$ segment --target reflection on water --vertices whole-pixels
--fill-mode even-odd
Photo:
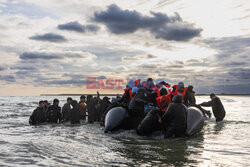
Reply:
[[[97,124],[92,125],[86,124],[79,125],[57,124],[36,126],[28,126],[28,117],[36,106],[38,100],[47,99],[51,101],[53,97],[0,97],[0,166],[16,166],[20,165],[27,166],[90,166],[116,166],[120,165],[129,166],[135,166],[139,165],[150,166],[159,166],[159,165],[172,166],[249,166],[250,162],[250,137],[249,133],[250,123],[250,110],[249,97],[231,96],[225,96],[221,98],[225,106],[227,113],[225,121],[218,123],[215,122],[214,118],[205,122],[203,131],[195,136],[188,138],[169,139],[165,140],[159,131],[150,137],[143,137],[137,136],[135,131],[121,131],[110,134],[104,134],[102,128]],[[202,96],[197,98],[198,102],[209,100],[208,97]],[[62,100],[60,105],[65,102],[66,97],[56,97]],[[73,97],[77,99],[80,97]]]

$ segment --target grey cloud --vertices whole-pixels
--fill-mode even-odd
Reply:
[[[223,65],[227,66],[242,66],[247,65],[247,62],[228,62]]]
[[[176,23],[172,24],[169,24],[164,27],[157,29],[151,33],[154,33],[156,38],[161,38],[166,40],[183,41],[187,41],[191,39],[200,35],[200,32],[203,30],[196,28],[194,28],[194,26],[190,24],[181,24]]]
[[[167,65],[166,68],[183,68],[185,66],[177,64],[172,64],[174,65]]]
[[[16,81],[14,76],[12,75],[0,75],[0,80],[3,80],[9,82],[15,82]]]
[[[133,61],[149,59],[157,58],[158,57],[151,54],[146,54],[148,55],[144,55],[130,56],[126,56],[122,57],[122,60],[125,61]]]
[[[83,33],[86,31],[95,32],[99,30],[100,29],[99,26],[93,25],[94,24],[87,25],[85,26],[81,24],[76,21],[72,22],[70,22],[63,24],[61,24],[57,26],[59,28],[57,29],[64,30],[73,31]]]
[[[62,30],[66,30],[80,32],[85,32],[85,28],[82,26],[84,25],[82,25],[76,21],[75,22],[71,22],[63,24],[58,25],[58,29]]]
[[[250,37],[242,37],[238,36],[240,37],[232,37],[216,38],[205,40],[205,43],[210,47],[217,50],[217,54],[214,55],[214,59],[210,59],[213,60],[209,63],[211,64],[215,64],[216,70],[215,74],[220,71],[222,71],[228,74],[229,75],[223,76],[218,76],[221,80],[229,79],[234,81],[234,83],[243,84],[249,82],[250,76],[249,66],[250,64],[250,59],[249,55],[250,51],[249,45],[250,41]]]
[[[110,49],[109,47],[99,46],[89,46],[86,48],[84,48],[84,51],[93,53],[94,54],[99,58],[95,62],[101,65],[105,64],[105,67],[110,66],[114,67],[118,67],[122,65],[122,58],[125,57],[134,57],[134,55],[141,55],[145,53],[141,51],[132,51],[121,49]],[[107,71],[106,69],[103,71]]]
[[[11,67],[10,69],[15,70],[23,70],[32,71],[37,70],[37,68],[29,66],[13,66],[15,67]],[[29,58],[24,56],[25,58],[23,59],[27,58]]]
[[[22,53],[19,57],[21,59],[25,60],[40,59],[44,59],[48,60],[55,59],[62,59],[63,57],[59,55],[53,54],[44,53],[34,52],[26,52]]]
[[[5,67],[0,66],[0,71],[4,71],[5,69]]]
[[[209,60],[205,59],[199,60],[195,59],[191,59],[185,62],[184,63],[185,66],[195,67],[193,66],[199,67],[203,67],[208,66],[206,67],[210,66],[215,65],[215,63],[211,63]]]
[[[249,81],[250,77],[250,69],[248,68],[235,68],[237,69],[232,69],[228,72],[229,74],[230,75],[234,77],[237,77],[239,79],[248,79]]]
[[[248,57],[250,48],[249,50],[250,37],[225,37],[223,38],[214,38],[206,40],[205,41],[206,44],[210,46],[210,47],[218,50],[219,52],[216,56],[217,59],[227,59],[230,57],[242,57],[246,56]]]
[[[23,70],[15,72],[16,75],[19,76],[29,76],[30,75],[30,71],[21,71]]]
[[[104,76],[97,76],[99,77],[95,77],[98,79],[108,79]]]
[[[121,60],[126,61],[133,61],[140,60],[140,58],[136,57],[131,57],[125,56],[121,58],[123,59]]]
[[[183,65],[184,64],[183,61],[174,61],[174,64]]]
[[[64,77],[69,77],[73,79],[76,79],[85,78],[86,76],[82,74],[66,73],[65,73],[61,76]]]
[[[208,94],[212,92],[219,94],[223,93],[226,94],[250,94],[250,84],[232,84],[230,85],[223,85],[207,86],[199,86],[195,87],[195,89],[196,93],[201,94]]]
[[[58,42],[58,43],[62,42],[66,42],[67,40],[64,36],[52,33],[45,33],[47,34],[39,35],[35,35],[29,38],[29,39],[34,40],[43,41],[54,42]]]
[[[151,54],[149,54],[148,53],[147,58],[156,58],[158,57]]]
[[[94,32],[98,31],[100,28],[101,27],[91,24],[90,25],[86,25],[85,28],[87,31]]]
[[[201,61],[196,59],[195,59],[191,59],[186,61],[188,63],[199,63]]]
[[[82,55],[77,53],[65,52],[66,53],[60,52],[51,53],[49,52],[26,52],[22,53],[19,57],[20,59],[25,60],[32,60],[39,59],[50,60],[55,59],[55,60],[67,58],[67,57],[70,58],[86,58],[89,56],[87,55]],[[16,68],[18,68],[17,66]]]
[[[182,21],[182,18],[176,12],[175,16],[170,17],[165,14],[152,12],[151,13],[152,16],[144,16],[136,11],[126,10],[121,10],[118,6],[114,5],[109,5],[107,11],[95,12],[94,17],[91,19],[94,21],[105,24],[109,31],[115,34],[122,34],[133,33],[140,29],[145,29],[149,30],[153,34],[154,34],[156,38],[161,38],[165,40],[186,41],[200,35],[202,29],[196,28],[191,24]]]
[[[64,80],[54,79],[56,80],[46,81],[46,80],[42,82],[48,85],[78,85],[76,86],[82,85],[86,85],[86,83],[87,83],[85,79],[80,79],[76,80],[74,79]]]
[[[149,75],[144,73],[132,73],[134,74],[130,74],[129,73],[128,78],[132,78],[135,77],[137,79],[141,79],[145,78],[149,77]],[[145,80],[147,79],[143,79]]]
[[[150,69],[156,69],[158,65],[154,64],[143,64],[138,66],[143,69],[143,68]]]

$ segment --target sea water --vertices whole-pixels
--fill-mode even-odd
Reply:
[[[33,126],[28,125],[28,119],[32,112],[37,106],[39,100],[48,100],[52,102],[53,98],[59,98],[61,107],[65,103],[67,97],[63,96],[0,96],[0,166],[119,166],[135,166],[139,165],[146,166],[218,166],[250,166],[250,96],[219,96],[223,103],[226,111],[226,116],[224,122],[216,123],[214,117],[206,121],[203,129],[201,133],[188,138],[164,139],[162,134],[158,132],[149,137],[145,137],[137,136],[135,130],[125,131],[118,131],[114,133],[105,134],[99,124],[86,124],[78,125],[60,124]],[[197,103],[210,100],[208,96],[197,96]],[[72,97],[78,101],[79,97]]]

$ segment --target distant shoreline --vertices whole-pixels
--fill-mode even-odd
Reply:
[[[40,94],[40,96],[78,96],[85,95],[85,96],[89,95],[93,95],[94,96],[98,94]],[[224,96],[250,96],[250,94],[217,94],[215,95]],[[117,96],[117,94],[100,94],[100,96]],[[208,96],[211,94],[196,94],[196,96]],[[121,95],[120,93],[119,95]]]

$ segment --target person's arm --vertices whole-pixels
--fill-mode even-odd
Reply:
[[[183,104],[186,106],[189,106],[189,93],[187,91],[186,93],[183,100],[184,100]]]
[[[200,106],[208,107],[212,106],[212,100],[209,100],[211,101],[201,103]]]
[[[98,91],[97,92],[97,100],[100,101],[101,99],[100,100],[100,95]]]

